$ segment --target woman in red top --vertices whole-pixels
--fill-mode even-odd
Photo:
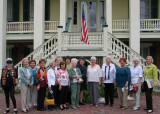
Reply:
[[[47,73],[45,67],[46,63],[45,59],[41,59],[39,62],[40,67],[37,71],[36,73],[37,83],[38,96],[37,101],[37,110],[40,111],[44,111],[44,103],[46,90],[47,84]]]

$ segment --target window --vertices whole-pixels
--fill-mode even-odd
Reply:
[[[73,7],[74,10],[73,15],[73,24],[76,25],[77,25],[77,2],[74,2]]]
[[[140,18],[143,19],[149,19],[150,17],[150,9],[149,6],[150,8],[149,3],[150,3],[149,0],[141,0],[140,3]]]
[[[104,1],[101,1],[100,4],[100,11],[101,15],[99,16],[104,17]]]
[[[14,22],[19,21],[19,0],[8,0],[7,3],[7,21],[9,22],[13,22],[16,21]]]
[[[23,21],[33,21],[34,19],[34,0],[24,0],[23,3]]]
[[[45,0],[45,19],[46,21],[50,20],[50,0]]]
[[[12,1],[13,5],[13,20],[14,22],[18,22],[19,20],[19,0],[12,0],[13,2]]]
[[[157,19],[158,17],[158,0],[151,0],[151,18],[153,19]]]
[[[140,18],[143,19],[148,19],[153,18],[151,19],[155,18],[158,18],[158,0],[141,0],[140,3]]]
[[[13,1],[12,0],[8,0],[7,3],[7,20],[8,22],[12,22],[13,20],[13,2],[12,4]]]
[[[141,48],[140,51],[140,55],[145,58],[149,55],[150,55],[150,50],[149,52],[150,48],[151,47],[144,47],[146,48]]]
[[[29,21],[30,17],[29,19],[30,11],[30,0],[23,0],[23,21]]]
[[[34,0],[30,0],[30,21],[33,21],[34,19]]]

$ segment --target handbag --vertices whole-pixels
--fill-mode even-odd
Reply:
[[[78,83],[83,83],[83,79],[81,78],[79,78]]]
[[[51,94],[53,99],[46,99],[46,105],[55,105],[55,100],[53,95],[53,91]]]
[[[133,93],[136,93],[138,91],[138,87],[133,87],[133,89],[129,92]]]

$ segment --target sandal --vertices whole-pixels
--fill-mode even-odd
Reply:
[[[6,114],[10,112],[10,110],[7,110],[3,113]]]

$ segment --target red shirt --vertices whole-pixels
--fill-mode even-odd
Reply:
[[[40,68],[37,70],[36,77],[36,78],[40,80],[39,84],[41,88],[42,87],[46,87],[47,81],[48,83],[47,77],[47,73],[45,69],[46,68]],[[44,76],[41,77],[40,73],[41,69],[44,73]]]

